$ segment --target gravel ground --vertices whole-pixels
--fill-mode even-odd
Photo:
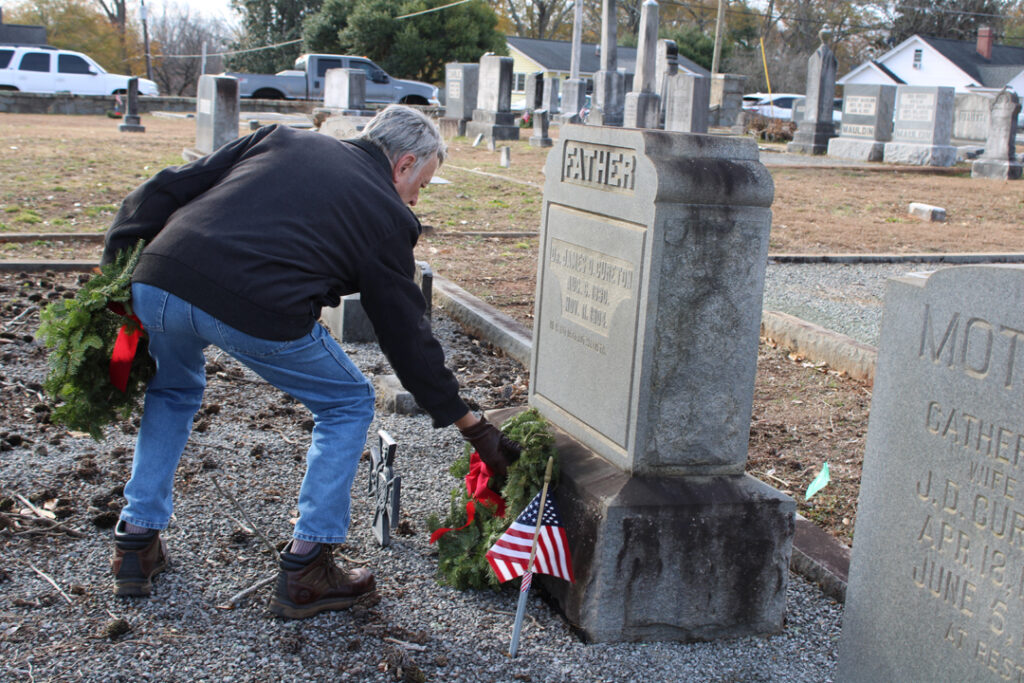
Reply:
[[[916,263],[890,264],[790,264],[768,263],[763,308],[784,312],[871,345],[878,345],[886,279],[911,273],[936,269],[935,265]]]
[[[265,610],[269,586],[241,600],[233,610],[222,608],[233,595],[275,573],[271,556],[213,484],[218,480],[275,543],[289,537],[309,426],[306,411],[215,350],[208,355],[208,391],[178,473],[175,518],[166,535],[172,558],[171,570],[157,579],[153,596],[142,600],[115,598],[111,593],[109,528],[123,502],[120,489],[129,470],[134,427],[125,423],[100,444],[49,424],[36,390],[43,377],[45,352],[26,334],[28,326],[14,319],[25,304],[5,309],[0,389],[8,420],[0,434],[3,528],[0,532],[0,679],[16,681],[358,680],[509,681],[828,681],[833,675],[842,608],[796,574],[790,577],[787,624],[782,634],[711,643],[583,644],[535,590],[517,660],[506,657],[516,593],[460,592],[435,583],[436,562],[424,521],[431,512],[443,513],[455,482],[446,469],[463,447],[455,429],[433,430],[427,417],[379,416],[373,428],[385,428],[399,441],[397,468],[402,477],[402,521],[390,548],[378,548],[370,530],[371,506],[364,494],[368,465],[362,463],[356,486],[350,539],[339,551],[374,568],[379,580],[379,601],[297,622],[274,619]],[[523,372],[513,361],[494,355],[441,318],[434,324],[472,404],[490,406],[520,400]],[[368,376],[390,371],[375,345],[345,344],[346,349]],[[80,538],[39,524],[19,495],[50,511]],[[25,287],[16,277],[6,277],[6,291]]]

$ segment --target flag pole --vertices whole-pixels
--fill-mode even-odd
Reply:
[[[517,656],[519,638],[529,592],[532,581],[533,568],[536,554],[548,489],[552,474],[553,458],[549,456],[547,463],[537,516],[537,521],[533,536],[532,545],[526,572],[523,574],[509,654],[512,658]]]

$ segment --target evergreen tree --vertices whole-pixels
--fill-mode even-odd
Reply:
[[[242,16],[241,33],[231,46],[231,50],[243,50],[263,47],[302,38],[302,26],[305,19],[320,10],[323,0],[232,0],[231,5]],[[229,56],[226,60],[228,69],[255,73],[272,73],[292,67],[296,59],[303,51],[303,43],[297,42],[277,48],[242,53]]]

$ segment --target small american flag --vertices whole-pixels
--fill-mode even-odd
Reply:
[[[485,555],[500,582],[504,582],[523,574],[527,569],[540,503],[540,492],[516,519]],[[561,522],[554,499],[550,497],[546,499],[533,569],[534,572],[551,575],[572,582],[573,578],[570,553],[566,534]]]

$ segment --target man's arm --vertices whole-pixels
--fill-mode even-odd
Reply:
[[[174,212],[213,186],[236,161],[243,154],[273,130],[273,126],[262,129],[225,145],[212,153],[185,165],[169,167],[159,172],[134,190],[126,197],[106,235],[102,264],[112,262],[120,250],[132,247],[140,239],[150,241],[162,230],[167,221]]]

